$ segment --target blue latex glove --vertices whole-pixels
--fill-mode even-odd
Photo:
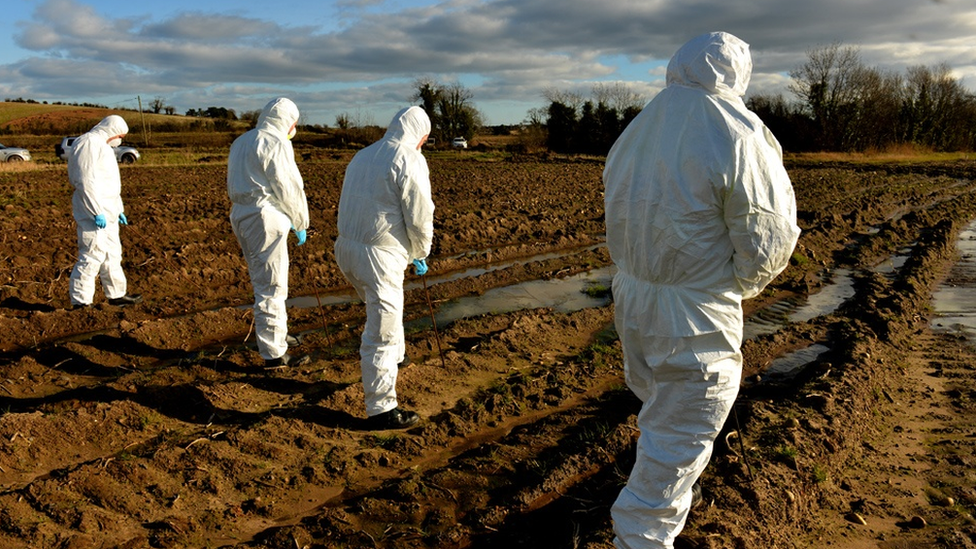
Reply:
[[[298,240],[297,245],[300,246],[304,244],[306,242],[307,234],[305,230],[300,230],[302,231],[295,231],[296,236]]]
[[[124,213],[120,213],[119,216],[119,224],[122,225],[127,225],[129,224],[127,219]]]
[[[107,224],[107,220],[104,214],[98,214],[95,218],[95,224],[97,228],[101,229],[106,228]]]
[[[426,263],[425,259],[414,259],[412,262],[415,269],[415,273],[419,276],[425,275],[428,271],[428,267]]]

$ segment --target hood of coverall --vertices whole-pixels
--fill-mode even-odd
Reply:
[[[420,107],[416,106],[412,106],[403,109],[394,116],[386,132],[384,138],[388,140],[397,141],[407,144],[415,149],[423,137],[430,134],[431,124],[428,114]]]
[[[124,135],[128,133],[129,129],[126,122],[121,116],[115,115],[109,115],[92,128],[91,132],[105,135],[106,139],[120,135]]]
[[[749,85],[752,69],[752,61],[748,44],[735,36],[724,32],[712,32],[697,37],[689,41],[674,54],[667,68],[667,84],[701,88],[710,93],[738,97],[742,97]]]
[[[280,97],[269,102],[264,108],[259,116],[256,127],[260,130],[265,130],[272,129],[285,135],[287,135],[292,125],[298,121],[300,113],[296,104],[288,98]]]

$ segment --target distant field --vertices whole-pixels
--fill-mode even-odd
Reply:
[[[123,117],[129,126],[131,134],[142,134],[145,126],[145,134],[156,131],[212,130],[213,121],[209,119],[124,110],[64,105],[12,102],[0,102],[0,135],[74,135],[86,131],[107,115],[116,114]],[[239,125],[243,128],[248,124],[241,122],[230,122],[234,126]]]
[[[0,102],[0,128],[5,127],[12,122],[46,113],[71,111],[81,109],[78,107],[69,106],[63,105],[45,105],[14,102]]]

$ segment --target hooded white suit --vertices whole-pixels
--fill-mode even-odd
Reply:
[[[72,305],[87,305],[93,302],[96,278],[100,278],[105,295],[109,300],[126,296],[127,282],[121,266],[122,253],[119,235],[119,216],[125,211],[120,194],[121,190],[120,172],[114,152],[107,140],[128,133],[128,127],[124,119],[116,115],[109,115],[88,132],[78,137],[66,154],[69,181],[75,190],[73,194],[73,215],[77,223],[79,256],[69,280],[69,295]],[[100,230],[95,223],[95,218],[100,215],[104,216],[107,225]]]
[[[295,161],[293,147],[287,135],[300,116],[297,106],[288,98],[277,98],[267,104],[260,115],[256,127],[237,138],[232,145],[229,153],[227,181],[229,196],[233,204],[230,215],[232,227],[245,256],[254,293],[255,330],[260,355],[267,360],[281,358],[287,350],[287,312],[285,304],[288,293],[288,259],[287,240],[290,230],[305,231],[309,225],[308,207],[302,178]]]
[[[430,120],[422,108],[414,106],[402,110],[395,115],[384,137],[356,154],[346,170],[338,211],[338,238],[335,245],[335,254],[338,265],[366,305],[367,319],[363,331],[360,353],[367,416],[374,416],[398,407],[395,387],[399,362],[403,361],[405,347],[402,321],[404,272],[412,259],[425,259],[430,251],[433,235],[433,211],[428,166],[418,147],[430,132]]]
[[[692,487],[710,459],[714,440],[723,425],[737,395],[741,375],[742,299],[756,296],[787,264],[800,232],[795,221],[795,199],[777,140],[741,100],[751,77],[752,63],[747,43],[727,33],[711,33],[694,38],[675,53],[667,68],[667,85],[628,126],[609,153],[603,176],[608,247],[618,270],[613,283],[615,322],[623,347],[627,384],[644,403],[637,419],[640,431],[635,467],[612,509],[618,549],[670,548],[687,519]]]

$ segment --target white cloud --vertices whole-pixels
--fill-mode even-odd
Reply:
[[[967,0],[810,0],[788,4],[772,0],[622,0],[601,3],[590,0],[451,0],[411,6],[376,0],[344,0],[330,4],[343,26],[326,29],[309,24],[289,25],[240,9],[228,14],[193,10],[155,16],[114,17],[81,0],[43,0],[15,35],[16,45],[34,53],[29,57],[0,67],[6,88],[35,99],[92,100],[124,94],[163,95],[180,109],[201,107],[200,100],[232,108],[255,99],[245,111],[260,107],[271,92],[305,98],[314,105],[316,122],[331,123],[337,113],[368,108],[366,101],[378,102],[375,109],[395,112],[392,103],[406,103],[413,80],[424,75],[442,81],[471,82],[476,105],[491,115],[491,102],[540,106],[545,87],[585,87],[593,82],[629,80],[632,86],[653,92],[660,88],[660,63],[633,74],[617,59],[639,64],[666,59],[688,38],[711,29],[732,32],[751,44],[755,62],[752,93],[785,90],[787,72],[805,61],[810,50],[835,42],[859,47],[865,64],[898,71],[913,65],[949,63],[966,82],[976,82],[976,51],[970,46],[976,26],[976,8]]]

